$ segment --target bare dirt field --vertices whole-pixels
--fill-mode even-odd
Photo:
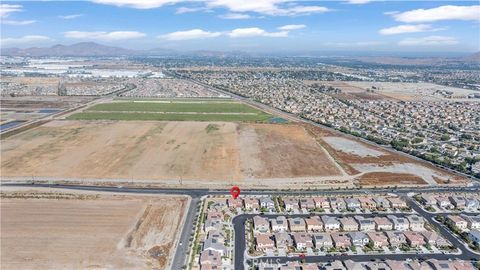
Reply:
[[[52,121],[47,124],[3,141],[1,146],[2,158],[2,176],[28,176],[73,177],[155,179],[205,178],[224,179],[228,177],[238,177],[238,153],[235,143],[236,125],[222,122],[214,132],[207,132],[208,123],[198,122],[162,122],[130,121],[126,122],[116,121]]]
[[[63,191],[49,192],[34,191],[8,192],[2,191],[1,210],[1,269],[166,269],[173,254],[177,235],[183,221],[188,199],[184,197],[162,196],[112,195],[86,193],[67,193]]]
[[[253,167],[256,168],[251,172],[254,177],[262,178],[283,177],[327,176],[341,175],[341,171],[336,167],[334,162],[330,159],[328,155],[304,129],[297,125],[278,125],[257,124],[253,125],[242,125],[240,133],[240,137],[248,141],[241,144],[241,157],[242,164],[247,163],[250,165],[254,159],[258,165]],[[241,166],[251,168],[253,166]]]
[[[294,124],[254,124],[223,122],[169,122],[147,121],[74,121],[58,120],[3,140],[1,146],[2,159],[1,163],[2,177],[25,177],[80,178],[168,180],[174,179],[179,183],[184,180],[214,180],[223,184],[230,181],[240,181],[244,179],[273,178],[294,178],[310,176],[342,176],[341,171],[329,156],[301,126]]]
[[[305,127],[329,153],[338,164],[343,168],[345,172],[357,178],[362,177],[360,183],[371,183],[376,185],[409,184],[416,182],[420,183],[418,177],[422,181],[432,185],[439,184],[459,184],[466,183],[467,179],[460,176],[438,168],[430,164],[392,151],[388,151],[376,146],[364,143],[357,139],[353,139],[340,137],[338,133],[310,125],[305,125]],[[403,179],[398,174],[405,175]],[[344,143],[346,139],[350,143]],[[416,177],[412,181],[412,176]]]
[[[369,157],[367,156],[377,157],[381,156],[385,154],[383,151],[379,151],[353,140],[351,140],[341,137],[323,137],[322,139],[328,143],[331,146],[337,150],[343,152],[350,154],[355,155],[362,157]]]
[[[358,179],[358,181],[361,186],[369,187],[376,186],[382,186],[389,185],[387,186],[418,185],[429,185],[420,177],[412,174],[404,173],[399,173],[377,172],[373,172],[369,173],[362,174]]]

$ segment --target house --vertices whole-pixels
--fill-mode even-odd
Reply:
[[[305,219],[307,230],[308,231],[316,232],[320,231],[323,231],[323,223],[320,217],[318,216],[312,216]]]
[[[374,231],[376,226],[376,225],[373,219],[371,218],[365,218],[362,216],[355,216],[355,218],[357,221],[359,225],[359,230],[362,231]]]
[[[336,260],[332,262],[328,262],[323,265],[323,270],[347,270],[347,269],[343,264],[341,261]]]
[[[408,244],[412,247],[417,247],[425,245],[424,237],[419,232],[409,231],[405,231],[404,234],[406,238]]]
[[[468,225],[467,221],[461,217],[457,215],[448,215],[446,221],[448,225],[455,227],[460,230],[466,230]]]
[[[310,210],[315,208],[315,204],[313,199],[311,198],[301,198],[299,201],[301,209]]]
[[[470,229],[480,229],[480,215],[472,216],[465,215],[461,215],[462,218],[466,221],[467,221],[467,228]]]
[[[221,270],[222,263],[221,254],[218,252],[211,250],[205,250],[201,252],[200,259],[200,263],[201,269],[215,269],[215,267],[216,267]]]
[[[283,202],[285,210],[288,211],[298,211],[299,209],[299,207],[298,200],[294,198],[283,198]]]
[[[322,216],[321,218],[324,224],[324,227],[325,231],[336,231],[340,230],[340,223],[335,217],[329,216]]]
[[[260,205],[258,200],[257,198],[247,197],[243,200],[245,208],[245,209],[250,210],[256,210],[258,211],[260,209]]]
[[[223,241],[218,241],[221,239],[212,238],[208,238],[204,241],[203,246],[203,250],[210,250],[218,252],[223,256],[227,254],[227,250],[225,246]]]
[[[227,200],[227,204],[230,209],[235,209],[242,208],[243,204],[243,200],[238,198],[237,199],[229,198]]]
[[[319,266],[315,263],[304,263],[301,265],[301,269],[304,270],[319,270]]]
[[[293,241],[288,233],[284,232],[278,232],[274,234],[275,244],[278,249],[288,249],[288,247],[293,245]]]
[[[388,215],[387,217],[393,224],[393,229],[399,231],[405,231],[409,229],[410,225],[408,219],[406,219],[406,218],[393,215]]]
[[[260,262],[258,265],[258,270],[278,270],[278,265],[274,265],[270,262]]]
[[[333,243],[336,249],[337,248],[344,249],[348,248],[352,246],[350,239],[347,234],[341,233],[332,233],[331,235]]]
[[[433,270],[433,269],[427,262],[411,261],[408,264],[412,270]]]
[[[290,218],[288,219],[289,229],[292,232],[305,232],[306,230],[306,226],[305,222],[303,218],[298,218],[298,217],[296,218]]]
[[[270,231],[270,224],[267,218],[266,218],[259,216],[254,216],[253,219],[254,231],[257,232],[261,233],[265,233]]]
[[[365,262],[365,267],[366,265],[367,270],[391,270],[387,264],[383,262],[373,262],[369,261],[371,262]]]
[[[453,264],[448,261],[440,261],[436,259],[431,259],[426,261],[431,265],[434,270],[456,270],[453,265]]]
[[[434,246],[441,247],[449,246],[449,243],[437,233],[434,231],[424,231],[422,232],[421,232],[424,237],[425,242],[429,244]]]
[[[472,242],[474,245],[479,246],[480,246],[480,231],[478,230],[470,230],[469,234],[468,232],[468,237]]]
[[[329,200],[331,208],[336,209],[341,211],[346,209],[346,204],[343,198],[337,197],[330,197]]]
[[[223,220],[223,213],[220,211],[208,211],[206,215],[206,219],[219,220]]]
[[[437,197],[437,205],[442,208],[446,209],[450,209],[454,207],[453,206],[450,201],[447,197]]]
[[[386,199],[390,202],[391,207],[397,209],[403,209],[408,207],[406,202],[405,201],[398,197],[390,197]],[[435,204],[435,201],[432,203]]]
[[[358,200],[360,203],[360,207],[365,210],[375,210],[377,207],[377,203],[376,205],[375,201],[368,197],[359,197]]]
[[[286,217],[283,216],[279,216],[274,219],[272,219],[270,220],[271,226],[273,232],[284,232],[288,230],[288,225]]]
[[[466,201],[464,197],[460,196],[450,196],[449,199],[453,206],[458,209],[464,209],[466,206]]]
[[[465,209],[470,211],[477,210],[479,207],[479,201],[476,199],[472,197],[467,197],[465,200]]]
[[[213,219],[215,218],[208,219],[208,217],[205,221],[204,227],[204,231],[207,233],[213,230],[219,231],[222,230],[223,224],[222,220],[218,219]]]
[[[350,260],[346,260],[344,263],[346,267],[347,270],[367,270],[365,266],[364,267],[363,262],[358,262]]]
[[[353,246],[362,247],[368,244],[369,240],[369,237],[363,232],[350,232],[348,234],[351,240]]]
[[[358,223],[356,221],[353,217],[343,217],[339,219],[341,225],[341,229],[344,231],[357,231],[359,227]]]
[[[222,231],[212,230],[208,232],[207,237],[208,238],[214,238],[218,240],[219,242],[223,243],[225,240],[225,236]]]
[[[467,261],[464,261],[456,260],[452,262],[453,265],[456,270],[476,270],[476,269],[471,262]]]
[[[225,208],[227,207],[226,201],[210,201],[208,204],[208,209],[211,210],[215,210],[220,211]],[[209,203],[212,202],[214,203]]]
[[[408,265],[406,261],[390,260],[386,260],[385,262],[388,266],[390,269],[397,270],[412,270]]]
[[[432,206],[436,204],[437,202],[436,197],[430,194],[422,194],[421,197],[420,201],[423,205],[428,206]]]
[[[274,239],[273,241],[273,236],[270,234],[259,234],[255,236],[255,240],[256,250],[259,251],[273,250],[275,246]]]
[[[279,269],[280,270],[300,270],[301,268],[301,266],[299,262],[287,262],[286,265],[281,265]]]
[[[266,209],[271,210],[275,209],[275,204],[273,200],[271,198],[267,197],[263,197],[259,199],[260,205],[260,207]]]
[[[407,243],[406,238],[403,232],[397,231],[390,231],[386,232],[390,246],[394,247],[398,247],[402,245]]]
[[[389,245],[388,238],[384,233],[380,232],[368,232],[367,235],[375,248],[380,248],[385,247]]]
[[[353,211],[360,209],[361,205],[360,206],[360,201],[356,198],[349,198],[345,199],[346,206],[348,210]]]
[[[309,234],[305,233],[293,233],[291,234],[292,236],[294,245],[297,250],[301,250],[307,248],[312,248],[313,246],[312,238]]]
[[[330,204],[327,198],[323,197],[314,197],[313,199],[315,204],[315,208],[320,209],[330,209]]]
[[[387,209],[391,207],[391,205],[389,201],[383,197],[375,197],[373,199],[377,206],[377,208],[382,209]]]
[[[378,217],[374,217],[375,227],[376,230],[383,231],[392,230],[393,228],[393,224],[388,218],[384,217],[380,217],[376,216]]]
[[[413,231],[421,231],[425,230],[424,223],[425,225],[425,221],[424,218],[417,215],[408,215],[406,217],[410,225],[410,229]]]
[[[333,247],[333,242],[331,237],[329,233],[318,233],[313,235],[313,241],[315,245],[316,248],[329,248]]]

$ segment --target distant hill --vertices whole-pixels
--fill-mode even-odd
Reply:
[[[99,44],[92,42],[82,42],[71,45],[60,45],[60,44],[45,48],[41,48],[35,47],[22,49],[18,48],[7,48],[1,50],[1,55],[8,56],[32,56],[36,57],[43,56],[56,56],[60,57],[65,56],[112,56],[133,55],[137,53],[137,51],[125,49],[117,47],[107,46]]]
[[[477,53],[474,53],[470,55],[463,58],[463,60],[467,61],[476,62],[480,62],[480,52],[475,52]]]

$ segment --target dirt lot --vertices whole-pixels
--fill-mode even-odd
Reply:
[[[186,197],[118,195],[65,193],[59,191],[52,193],[24,191],[15,193],[2,191],[1,212],[1,261],[2,269],[150,269],[154,268],[165,269],[174,252],[173,247],[184,216],[185,207],[188,201]]]
[[[2,160],[1,164],[2,176],[7,177],[51,177],[121,179],[175,180],[178,185],[181,180],[214,180],[222,183],[250,178],[291,178],[310,176],[326,176],[341,175],[340,171],[322,148],[306,132],[303,127],[293,124],[244,124],[221,122],[92,121],[62,121],[51,121],[42,126],[3,140],[1,146]]]
[[[402,173],[373,172],[371,173],[366,173],[358,178],[359,184],[362,186],[383,186],[387,185],[391,186],[412,185],[427,185],[427,183],[420,177],[412,174]]]
[[[205,132],[208,123],[194,122],[185,123],[169,122],[138,122],[94,121],[90,122],[80,121],[53,121],[45,125],[13,137],[2,142],[2,176],[26,176],[31,175],[40,176],[63,177],[157,179],[204,178],[224,179],[228,177],[238,177],[238,155],[235,144],[230,142],[235,142],[236,128],[234,124],[222,123],[214,134]]]
[[[362,142],[356,139],[338,138],[339,134],[335,132],[309,125],[305,125],[305,127],[329,153],[338,164],[349,174],[357,178],[361,176],[366,183],[389,185],[393,184],[394,178],[397,184],[412,184],[412,177],[396,177],[400,174],[411,175],[417,177],[430,184],[461,184],[467,181],[465,178],[451,173],[445,170],[440,169],[426,162],[421,161],[393,152],[384,150],[379,147]],[[343,143],[337,144],[344,140],[349,140],[348,147]]]
[[[245,172],[249,168],[253,168],[250,172],[253,176],[259,178],[321,176],[329,176],[340,175],[341,171],[336,167],[334,162],[328,155],[305,130],[297,125],[279,125],[258,124],[254,125],[243,125],[240,130],[241,144],[241,154],[242,168]],[[250,167],[251,162],[256,164]]]

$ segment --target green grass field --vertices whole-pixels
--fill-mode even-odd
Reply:
[[[66,119],[77,120],[145,120],[168,121],[217,121],[240,122],[270,122],[274,117],[267,113],[239,102],[234,102],[230,101],[223,103],[218,101],[212,102],[207,102],[203,101],[200,103],[195,102],[189,103],[182,101],[174,101],[170,103],[152,102],[135,102],[131,101],[125,102],[117,102],[98,104],[89,108],[83,112],[71,115]]]
[[[181,112],[204,113],[256,113],[260,112],[259,110],[241,103],[224,103],[214,102],[192,103],[174,102],[170,103],[150,102],[115,102],[111,103],[99,104],[87,109],[87,111],[97,111],[120,112]]]

